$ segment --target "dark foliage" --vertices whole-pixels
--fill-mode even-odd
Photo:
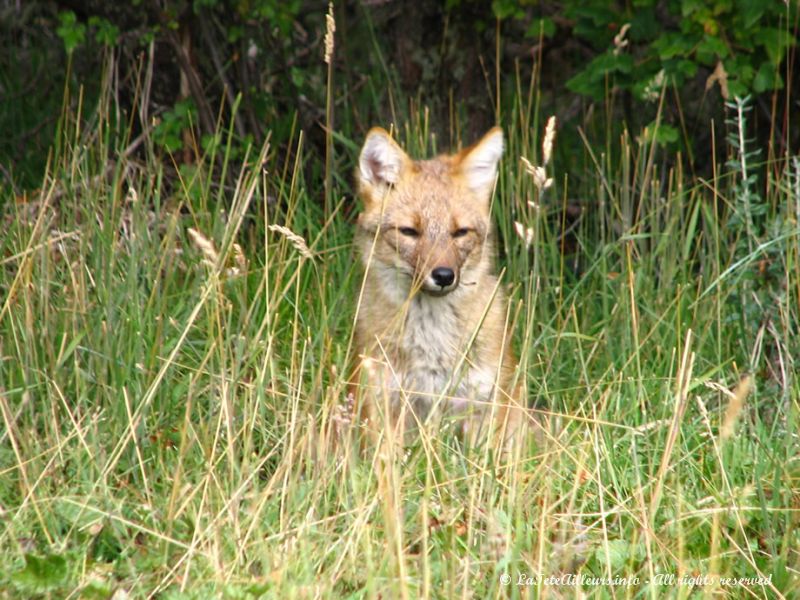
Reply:
[[[111,3],[100,0],[55,0],[37,3],[5,3],[0,29],[3,38],[0,124],[8,134],[0,142],[1,181],[27,187],[36,183],[41,175],[60,110],[65,81],[74,92],[81,83],[88,106],[99,88],[104,66],[111,64],[115,95],[136,129],[152,127],[154,143],[178,162],[192,161],[192,139],[204,145],[222,122],[232,121],[239,142],[260,141],[270,131],[275,147],[284,148],[300,128],[319,156],[325,155],[327,102],[331,93],[333,129],[355,139],[373,124],[401,124],[424,108],[443,148],[473,137],[515,109],[511,100],[533,76],[543,107],[559,116],[562,125],[580,124],[588,131],[614,131],[607,124],[625,124],[635,132],[655,118],[661,93],[666,97],[658,142],[684,152],[694,169],[706,168],[710,154],[710,120],[725,123],[724,96],[755,94],[754,125],[762,142],[797,143],[798,130],[787,136],[793,87],[798,83],[795,52],[798,21],[797,3],[719,0],[712,2],[641,0],[632,4],[569,0],[555,2],[446,0],[371,0],[340,2],[335,5],[336,42],[330,91],[323,57],[327,2],[308,0],[142,0],[130,3]],[[787,147],[773,147],[774,155],[785,156]]]

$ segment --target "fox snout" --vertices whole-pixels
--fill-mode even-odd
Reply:
[[[415,250],[416,256],[416,276],[422,292],[437,296],[444,295],[458,288],[460,278],[461,262],[458,249],[452,241],[432,240],[422,235],[423,240],[418,240]]]
[[[455,289],[458,284],[458,279],[456,273],[452,268],[444,266],[433,268],[423,282],[423,289],[428,292],[437,295],[443,295]]]
[[[455,282],[455,272],[451,269],[447,267],[436,267],[431,273],[431,278],[435,284],[443,288],[450,286]]]

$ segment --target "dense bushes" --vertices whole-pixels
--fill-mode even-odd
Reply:
[[[457,129],[473,136],[497,119],[496,111],[512,109],[506,101],[517,93],[515,73],[536,73],[535,89],[542,93],[542,103],[567,123],[580,116],[626,122],[635,132],[655,117],[657,101],[664,90],[670,100],[656,132],[658,142],[684,148],[691,157],[708,155],[707,120],[723,123],[724,100],[751,93],[758,97],[756,120],[770,119],[779,131],[788,125],[790,87],[798,83],[795,65],[798,1],[764,3],[758,1],[636,0],[632,2],[495,0],[491,3],[462,0],[340,2],[333,8],[337,26],[333,70],[334,129],[358,135],[373,122],[401,122],[407,117],[405,97],[430,108],[432,127],[446,143],[456,142]],[[21,129],[19,111],[0,111],[0,122],[15,133],[0,149],[9,179],[22,168],[20,149],[39,136],[46,140],[53,126],[59,95],[37,96],[44,62],[57,79],[62,70],[52,56],[56,35],[63,49],[58,60],[71,58],[73,83],[82,82],[90,95],[105,58],[114,57],[118,92],[131,103],[141,98],[143,76],[151,70],[145,113],[158,119],[154,140],[166,152],[174,153],[187,144],[181,134],[191,125],[201,137],[214,131],[217,118],[229,119],[237,93],[243,96],[233,121],[240,140],[261,140],[268,131],[280,143],[299,127],[321,151],[326,140],[322,127],[328,100],[326,69],[322,60],[327,2],[303,0],[143,0],[125,5],[92,0],[54,0],[34,6],[5,8],[3,86],[10,98],[28,89],[25,124]]]

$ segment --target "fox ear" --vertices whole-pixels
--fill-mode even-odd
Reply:
[[[461,152],[457,157],[460,170],[466,180],[468,186],[479,196],[488,195],[494,185],[497,172],[497,166],[504,149],[503,131],[498,127],[494,127],[477,143]]]
[[[399,181],[402,169],[409,159],[405,153],[383,128],[374,128],[369,131],[360,154],[358,172],[359,183],[363,186],[376,187],[380,188],[394,184]]]

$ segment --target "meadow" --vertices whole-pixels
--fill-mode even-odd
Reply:
[[[287,148],[243,146],[229,123],[219,120],[217,136],[190,144],[192,160],[178,165],[155,146],[146,129],[134,131],[107,84],[91,105],[80,96],[66,96],[42,186],[25,194],[2,188],[0,259],[0,597],[9,598],[595,598],[791,598],[800,596],[800,388],[796,365],[800,357],[800,157],[753,146],[749,124],[753,105],[739,100],[728,103],[725,147],[714,148],[709,176],[690,173],[649,131],[608,130],[599,142],[574,123],[559,124],[559,137],[569,129],[577,138],[577,172],[563,172],[558,154],[544,169],[551,185],[535,180],[522,159],[541,167],[544,123],[534,81],[524,82],[498,115],[508,140],[493,204],[502,281],[512,296],[508,315],[533,411],[548,428],[545,437],[522,440],[509,460],[484,447],[467,448],[451,433],[428,430],[401,452],[368,445],[347,411],[346,382],[353,356],[352,329],[362,275],[351,245],[355,212],[352,170],[364,133],[344,128],[329,131],[330,158],[315,157],[296,128]],[[398,140],[416,157],[447,149],[434,135],[425,110],[411,109],[392,122]],[[332,446],[331,431],[344,420],[351,425]],[[467,144],[454,118],[452,138]]]

